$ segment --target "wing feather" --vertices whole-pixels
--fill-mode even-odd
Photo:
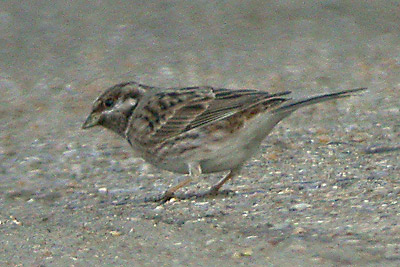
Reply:
[[[231,116],[261,103],[265,103],[266,107],[273,103],[281,103],[288,99],[280,97],[291,92],[286,92],[275,94],[254,90],[241,90],[217,89],[210,87],[189,87],[180,89],[169,89],[157,92],[146,100],[141,107],[134,111],[126,133],[128,140],[144,145],[151,143],[158,143],[188,131],[220,120]]]

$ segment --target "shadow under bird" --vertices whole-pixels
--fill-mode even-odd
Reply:
[[[183,174],[190,174],[187,179],[168,189],[158,200],[164,202],[172,198],[177,190],[187,185],[193,180],[198,179],[201,174],[228,171],[230,172],[211,188],[206,194],[216,195],[224,183],[238,175],[244,163],[256,153],[261,143],[265,138],[280,121],[296,110],[302,107],[330,100],[348,97],[354,93],[367,89],[361,88],[314,96],[298,100],[293,100],[287,96],[292,92],[288,91],[272,94],[263,91],[246,89],[238,90],[208,87],[166,88],[152,87],[133,82],[126,82],[114,86],[108,89],[96,99],[93,105],[92,111],[83,125],[84,129],[99,125],[111,130],[126,139],[137,154],[148,162],[161,169]]]

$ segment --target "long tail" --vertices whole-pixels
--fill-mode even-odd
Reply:
[[[358,89],[353,89],[334,93],[322,95],[317,96],[297,101],[297,102],[288,101],[288,103],[274,110],[275,113],[282,113],[280,112],[286,113],[286,112],[290,113],[298,109],[298,108],[314,104],[331,100],[335,99],[348,97],[352,95],[354,93],[360,91],[366,90],[368,88],[356,88]]]

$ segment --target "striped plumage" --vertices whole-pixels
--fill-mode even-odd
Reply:
[[[187,173],[196,178],[202,173],[210,173],[230,170],[228,175],[212,188],[210,192],[216,193],[223,183],[237,175],[244,163],[256,152],[262,141],[271,131],[277,123],[301,107],[333,99],[347,97],[366,88],[354,89],[297,100],[293,100],[287,97],[289,91],[273,94],[256,90],[234,90],[209,87],[167,88],[150,87],[133,82],[129,82],[116,85],[106,90],[95,102],[91,113],[82,128],[100,125],[109,129],[126,138],[136,152],[147,161],[160,168],[178,173]],[[189,179],[167,191],[162,199],[168,200],[176,190],[188,183]]]

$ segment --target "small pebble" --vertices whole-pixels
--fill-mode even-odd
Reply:
[[[109,233],[113,236],[120,236],[123,234],[121,232],[117,231],[110,231]]]
[[[299,203],[297,204],[296,204],[292,206],[291,207],[292,210],[301,211],[305,210],[306,209],[311,207],[311,205],[307,203]]]
[[[108,189],[105,187],[101,188],[99,188],[98,191],[99,193],[106,194],[108,193]]]

